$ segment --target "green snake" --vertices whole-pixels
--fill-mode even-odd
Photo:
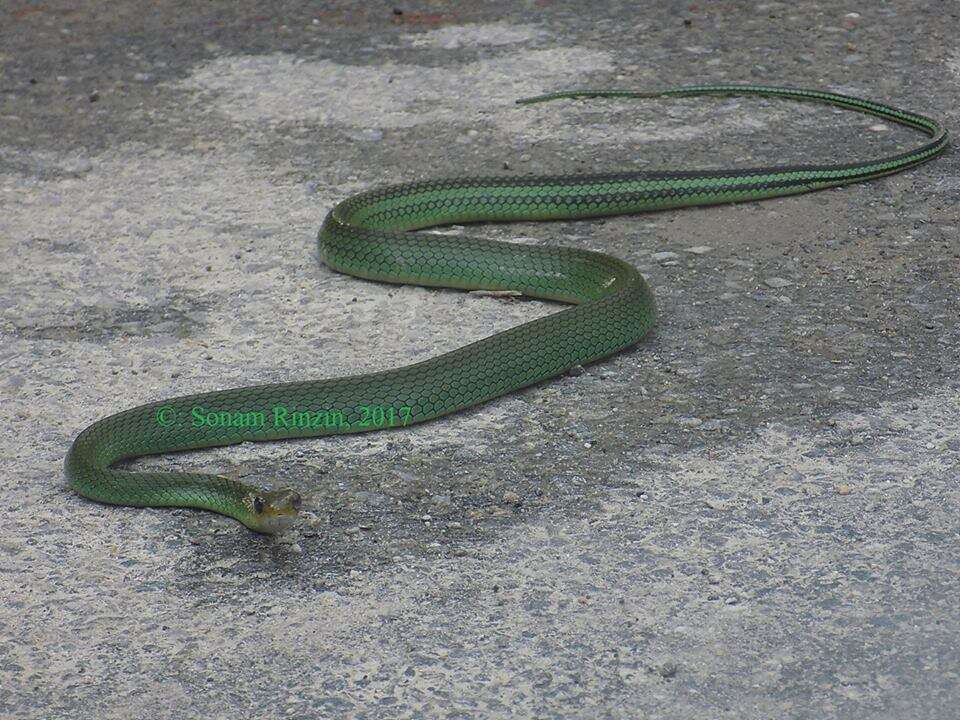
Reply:
[[[646,92],[575,90],[522,99],[521,104],[564,98],[595,97],[646,98],[665,96],[750,95],[817,101],[874,115],[925,132],[931,139],[919,147],[890,156],[853,163],[694,171],[666,171],[512,177],[457,177],[388,186],[354,195],[337,204],[327,215],[318,236],[320,259],[333,270],[374,281],[477,290],[515,291],[531,297],[570,304],[565,310],[512,328],[422,362],[370,374],[254,386],[184,396],[145,404],[101,419],[80,432],[64,461],[69,485],[82,496],[105,503],[133,506],[172,506],[200,508],[231,516],[258,533],[279,533],[292,525],[301,503],[300,494],[290,489],[267,490],[219,475],[176,472],[137,472],[111,467],[119,461],[154,454],[256,441],[268,441],[403,427],[468,408],[605,357],[637,343],[655,323],[655,299],[640,273],[630,264],[605,254],[576,248],[527,246],[472,237],[405,232],[455,223],[588,218],[684,206],[750,201],[838,186],[887,175],[930,160],[946,148],[949,136],[939,121],[869,100],[816,90],[754,85],[706,84]]]

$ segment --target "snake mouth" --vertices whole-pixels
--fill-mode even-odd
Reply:
[[[260,531],[269,534],[281,534],[293,527],[297,519],[296,513],[291,515],[280,515],[265,519],[262,523]]]

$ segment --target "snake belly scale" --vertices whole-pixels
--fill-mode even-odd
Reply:
[[[219,475],[176,472],[139,472],[112,467],[119,461],[152,454],[257,441],[312,437],[419,423],[459,411],[560,374],[574,366],[608,356],[638,342],[655,322],[654,295],[634,266],[606,254],[574,248],[528,246],[471,237],[415,233],[410,230],[455,223],[574,219],[700,205],[756,200],[838,186],[890,174],[932,159],[948,146],[948,134],[941,124],[924,116],[876,102],[824,91],[769,86],[716,84],[688,86],[653,92],[575,90],[520,100],[524,104],[566,98],[593,97],[643,98],[667,96],[750,95],[821,102],[866,113],[925,132],[930,138],[921,146],[886,157],[851,163],[720,170],[632,172],[584,175],[454,178],[389,186],[348,197],[330,211],[319,233],[319,258],[333,270],[375,281],[455,288],[517,291],[528,296],[571,304],[566,309],[415,364],[364,375],[253,386],[185,396],[145,404],[101,419],[80,432],[64,461],[69,486],[88,499],[119,505],[195,507],[231,516],[256,532],[280,532],[292,524],[300,504],[300,494],[288,489],[267,490]]]

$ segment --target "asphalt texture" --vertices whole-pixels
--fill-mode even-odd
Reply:
[[[337,200],[374,185],[438,176],[735,167],[860,159],[919,144],[920,134],[842,110],[772,100],[570,101],[518,108],[515,98],[577,86],[641,89],[705,81],[761,82],[833,89],[912,108],[960,129],[960,4],[938,1],[643,3],[522,2],[21,2],[0,6],[0,498],[0,718],[960,718],[960,337],[960,155],[953,151],[917,169],[855,186],[771,201],[595,220],[446,229],[529,243],[573,244],[614,254],[641,267],[657,294],[662,318],[651,337],[613,358],[445,420],[397,431],[150,457],[132,466],[215,471],[300,489],[307,505],[299,531],[278,541],[257,536],[230,519],[199,511],[107,507],[83,500],[64,486],[62,460],[76,434],[94,420],[139,403],[226,387],[372,371],[415,361],[558,309],[549,303],[366,282],[335,274],[317,261],[314,242],[322,217]]]

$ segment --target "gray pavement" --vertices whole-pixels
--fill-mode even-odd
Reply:
[[[418,360],[557,309],[550,304],[365,282],[334,274],[317,261],[313,238],[334,202],[376,184],[448,175],[738,166],[859,159],[919,143],[919,134],[830,108],[748,99],[564,102],[520,108],[514,98],[574,86],[642,88],[719,79],[823,87],[888,101],[960,124],[960,8],[952,2],[855,3],[305,2],[17,2],[0,7],[0,386],[6,429],[0,438],[0,718],[960,718],[960,378],[959,374],[960,158],[955,151],[912,171],[846,188],[765,202],[597,220],[471,228],[489,237],[602,249],[640,266],[657,293],[663,318],[648,340],[608,361],[436,423],[394,432],[229,448],[143,459],[136,466],[211,470],[295,486],[306,496],[305,520],[298,533],[276,542],[208,512],[99,507],[65,489],[61,461],[76,433],[100,417],[143,402],[230,386],[371,371]]]

